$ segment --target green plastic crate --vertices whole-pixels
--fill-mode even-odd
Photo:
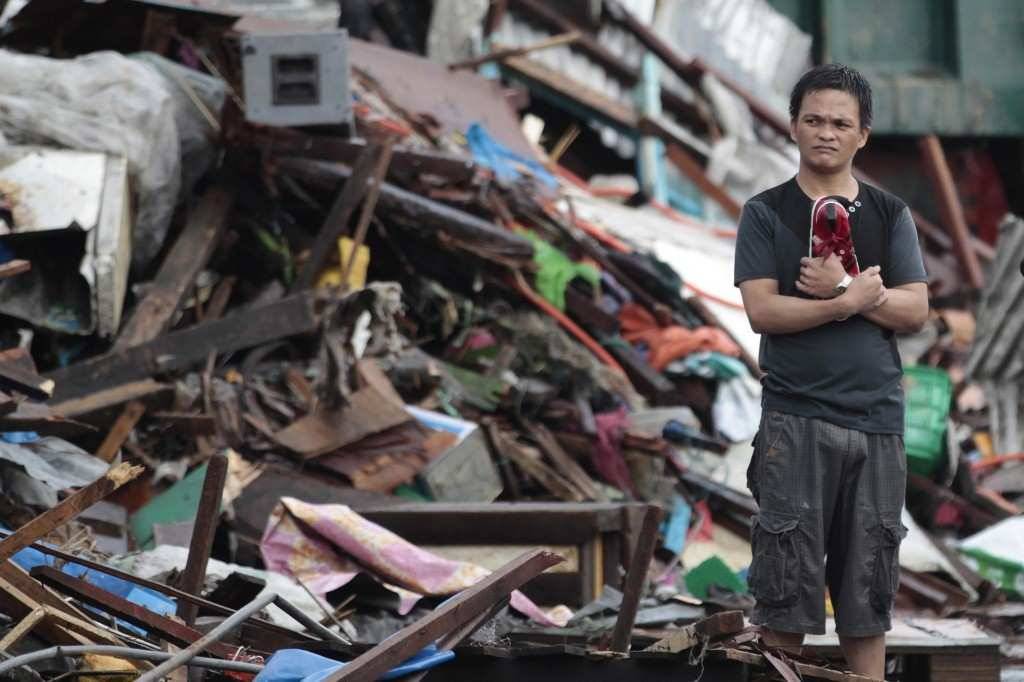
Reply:
[[[988,579],[1001,589],[1017,599],[1024,598],[1024,564],[1010,561],[1000,557],[993,556],[981,549],[967,548],[959,549],[965,556],[966,563],[984,578]]]
[[[905,413],[905,430],[904,439],[909,470],[927,476],[932,474],[940,464],[944,450],[946,430],[952,392],[952,384],[948,375],[943,369],[916,365],[906,367],[904,371]]]

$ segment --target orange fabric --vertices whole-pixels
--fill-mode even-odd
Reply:
[[[623,337],[631,343],[643,342],[650,348],[649,363],[654,369],[660,372],[672,362],[696,352],[705,351],[714,351],[735,357],[740,355],[740,349],[722,329],[705,326],[690,330],[680,326],[660,327],[652,314],[643,307],[633,303],[626,303],[620,311],[619,318]]]

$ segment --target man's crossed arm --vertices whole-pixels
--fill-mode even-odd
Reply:
[[[779,334],[795,333],[858,314],[881,326],[897,332],[908,333],[918,331],[927,319],[928,311],[927,285],[923,283],[912,283],[891,288],[884,287],[877,266],[870,267],[855,278],[846,291],[838,295],[835,288],[845,273],[838,259],[833,256],[823,261],[819,258],[803,258],[798,289],[817,298],[806,299],[778,294],[778,282],[773,279],[758,279],[741,282],[740,288],[748,318],[754,331],[758,333]]]

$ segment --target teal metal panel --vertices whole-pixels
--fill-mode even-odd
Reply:
[[[961,0],[957,3],[958,39],[960,50],[961,74],[965,81],[981,83],[997,87],[1024,88],[1024,3],[1019,0]]]
[[[858,68],[886,74],[951,75],[955,73],[955,46],[950,39],[955,37],[952,0],[860,0],[856,2],[826,0],[823,6],[825,39],[824,56],[827,60],[845,63]]]
[[[770,0],[774,6],[814,36],[818,61],[841,61],[861,70],[871,81],[875,96],[874,132],[885,134],[999,135],[1024,135],[1024,0]],[[820,9],[820,20],[815,24],[815,8]]]

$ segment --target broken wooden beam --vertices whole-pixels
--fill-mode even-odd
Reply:
[[[118,418],[97,450],[95,456],[106,462],[111,462],[145,412],[145,405],[138,401],[131,401]]]
[[[661,508],[651,505],[646,510],[635,550],[633,551],[626,577],[622,600],[612,636],[610,650],[622,654],[628,654],[630,649],[632,633],[640,600],[645,586],[651,560],[657,544],[658,530],[662,515]]]
[[[218,353],[229,353],[291,336],[315,331],[318,323],[312,294],[302,293],[259,306],[242,310],[219,320],[214,320],[162,335],[146,343],[126,349],[109,353],[51,372],[47,376],[57,383],[55,399],[65,401],[86,396],[95,391],[142,380],[161,373],[185,369],[205,361],[211,349],[216,349]]]
[[[543,50],[572,43],[580,39],[583,34],[577,30],[572,30],[527,45],[515,47],[498,47],[489,53],[468,59],[448,64],[449,70],[470,69],[475,69],[480,66],[495,61],[499,61],[511,57],[517,57]]]
[[[972,289],[979,291],[984,288],[984,276],[976,254],[971,246],[970,233],[954,180],[940,141],[936,135],[932,134],[919,138],[918,142],[926,170],[931,180],[944,223],[953,242],[954,251],[963,272]]]
[[[383,181],[390,165],[396,137],[390,136],[383,142],[383,148],[373,173],[369,190],[366,197],[363,201],[359,218],[353,234],[351,250],[348,256],[341,264],[341,281],[343,290],[349,290],[349,278],[358,253],[365,241],[370,222],[373,217]],[[337,233],[335,240],[340,237],[341,233]]]
[[[550,552],[536,550],[524,554],[491,574],[479,582],[445,601],[430,614],[401,630],[324,678],[324,682],[335,682],[359,680],[375,680],[391,668],[403,662],[427,645],[452,632],[459,631],[461,627],[521,586],[547,569],[562,562],[562,558]]]
[[[183,591],[175,587],[144,578],[86,558],[74,555],[41,542],[36,542],[30,547],[44,554],[60,559],[65,562],[80,565],[103,574],[109,575],[174,598],[196,604],[201,608],[217,615],[224,616],[232,615],[236,610]],[[71,609],[68,605],[50,590],[42,586],[19,567],[11,562],[0,562],[0,587],[6,581],[13,583],[20,589],[28,593],[40,603],[45,603],[58,608]],[[254,617],[249,621],[262,629],[281,636],[312,641],[313,638],[284,627]],[[0,537],[11,537],[14,533],[0,530]],[[0,589],[0,599],[4,595]]]
[[[313,286],[331,251],[335,249],[337,240],[344,232],[353,213],[367,192],[372,178],[384,159],[390,159],[390,153],[386,153],[383,145],[373,142],[363,150],[352,169],[351,174],[346,178],[318,232],[309,256],[289,290],[294,293]]]
[[[48,566],[38,566],[31,571],[31,576],[46,585],[84,604],[98,609],[138,627],[143,628],[165,640],[179,646],[188,646],[201,637],[202,633],[185,624],[161,615],[83,580],[66,574],[55,568]],[[217,642],[210,646],[211,652],[220,657],[232,659],[238,648]]]
[[[199,203],[191,212],[184,228],[164,260],[147,294],[136,307],[131,317],[122,328],[114,347],[121,350],[150,341],[169,329],[177,312],[194,286],[197,277],[209,260],[219,242],[235,198],[233,191],[221,186],[215,186],[204,194]]]
[[[381,187],[379,209],[401,225],[422,235],[434,238],[444,235],[461,248],[485,258],[518,265],[532,262],[533,247],[527,240],[512,232],[476,216],[385,182]],[[277,163],[281,170],[320,187],[332,187],[340,179],[348,178],[352,172],[340,164],[297,158],[284,158]]]
[[[354,164],[370,143],[362,140],[320,135],[308,135],[295,130],[278,128],[274,129],[246,130],[240,134],[240,140],[276,157],[293,156],[319,160]],[[454,184],[466,183],[472,180],[478,169],[473,161],[463,156],[430,150],[396,145],[392,153],[392,162],[388,171],[389,177],[410,174],[416,176],[423,174],[437,175]]]
[[[134,479],[144,471],[144,467],[123,463],[110,469],[101,477],[67,497],[55,506],[47,510],[16,530],[13,534],[0,541],[0,562],[4,562],[17,552],[27,547],[70,520],[126,483]]]
[[[184,591],[198,595],[202,588],[215,534],[219,521],[223,491],[227,476],[228,458],[223,454],[215,454],[208,461],[203,485],[195,517],[186,565],[178,582],[178,587]],[[197,605],[187,602],[178,602],[177,615],[189,626],[194,624],[197,613]]]
[[[89,619],[71,605],[63,601],[59,595],[30,577],[25,571],[11,561],[6,560],[0,563],[0,606],[5,614],[17,618],[24,618],[34,611],[41,608],[65,614],[69,617],[80,619],[83,624],[89,624]],[[48,641],[55,644],[121,644],[122,642],[115,636],[90,625],[72,628],[55,622],[50,618],[44,618],[36,624],[41,635]],[[88,637],[81,634],[76,630],[87,632]]]
[[[704,642],[739,633],[745,626],[743,611],[727,611],[715,614],[696,622],[678,629],[670,635],[650,645],[642,651],[646,653],[663,653],[678,654]]]

